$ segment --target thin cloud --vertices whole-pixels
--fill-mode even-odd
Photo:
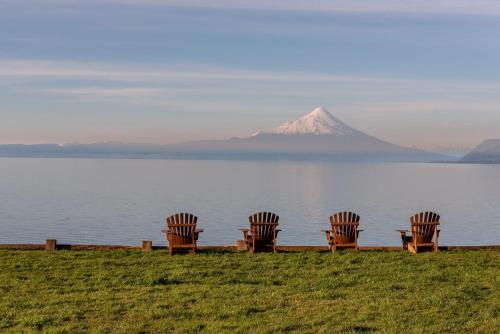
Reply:
[[[381,116],[393,113],[402,113],[406,114],[413,113],[429,113],[434,114],[437,112],[444,112],[448,116],[452,111],[455,116],[459,113],[467,113],[476,111],[479,112],[495,112],[500,111],[500,99],[482,99],[478,100],[469,98],[457,98],[453,99],[445,98],[439,99],[413,98],[409,98],[405,100],[382,102],[376,103],[370,102],[369,104],[363,103],[354,104],[344,109],[353,111],[360,114],[367,112],[375,113]]]
[[[42,90],[42,92],[53,94],[83,95],[90,96],[113,97],[142,97],[153,96],[158,94],[162,92],[162,90],[154,88],[117,88],[95,87],[84,87],[80,88],[53,88]]]
[[[362,13],[370,13],[447,14],[500,16],[500,2],[496,0],[374,0],[311,0],[307,1],[299,0],[255,0],[251,1],[243,0],[118,0],[31,0],[31,3],[46,4],[54,3],[59,5],[76,6],[74,5],[105,4],[147,6],[169,6],[193,8],[205,8],[245,10],[249,9],[260,10],[285,11],[304,11]],[[16,3],[18,0],[4,0],[4,2]]]
[[[395,79],[385,78],[342,75],[327,75],[312,73],[247,70],[197,66],[182,66],[173,69],[157,68],[134,68],[129,65],[126,69],[122,67],[106,64],[79,63],[21,60],[0,60],[0,76],[9,77],[32,78],[50,77],[77,78],[90,78],[114,80],[137,80],[142,81],[173,78],[178,79],[201,80],[247,80],[270,81],[315,81],[338,82],[357,82],[374,83],[386,81],[395,81]]]
[[[182,65],[172,68],[166,68],[162,66],[142,67],[135,67],[131,65],[120,65],[97,63],[81,62],[22,60],[0,59],[0,79],[5,78],[37,79],[50,78],[75,79],[86,79],[126,81],[147,81],[154,82],[158,80],[176,79],[185,79],[191,81],[233,80],[244,81],[282,81],[287,83],[294,82],[323,82],[363,84],[380,84],[384,83],[391,84],[417,84],[422,85],[431,84],[451,87],[473,89],[488,89],[495,90],[500,89],[499,84],[477,83],[441,80],[406,79],[382,76],[363,76],[339,74],[324,74],[309,72],[249,70],[241,69],[193,65]]]
[[[306,72],[272,71],[264,71],[202,66],[179,66],[175,68],[168,68],[159,66],[141,67],[99,63],[0,59],[0,84],[11,89],[36,91],[37,87],[42,93],[112,97],[148,97],[161,96],[190,98],[195,94],[199,98],[230,98],[235,96],[251,98],[272,97],[279,99],[302,97],[307,99],[341,97],[345,99],[389,99],[393,101],[399,96],[411,95],[421,97],[437,97],[436,102],[462,96],[480,96],[488,100],[500,93],[500,83],[491,83],[420,79],[406,79],[386,77],[325,74]],[[440,104],[433,102],[426,106],[420,105],[423,110]],[[57,79],[59,83],[53,83],[53,79]]]

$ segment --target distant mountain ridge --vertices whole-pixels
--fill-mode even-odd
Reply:
[[[272,159],[296,159],[305,160],[310,159],[344,161],[376,161],[421,162],[440,160],[449,160],[450,157],[443,155],[412,148],[403,147],[384,141],[353,128],[336,118],[323,108],[318,107],[306,115],[294,121],[285,123],[267,132],[261,130],[252,136],[244,138],[233,138],[225,140],[206,140],[167,145],[139,144],[125,144],[117,142],[86,144],[78,144],[56,145],[51,144],[39,145],[0,145],[0,156],[41,156],[133,158],[158,158],[247,159],[257,158]]]
[[[16,144],[12,144],[0,145],[0,156],[7,157],[109,157],[145,157],[149,155],[155,155],[165,150],[165,145],[146,144],[136,143],[105,142],[100,143],[82,144],[75,143],[62,145],[54,144],[36,144],[32,145]]]
[[[464,163],[491,163],[500,164],[500,139],[490,139],[482,142],[469,153],[464,156],[460,161]]]

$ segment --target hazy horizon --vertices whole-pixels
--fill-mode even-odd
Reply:
[[[487,139],[500,137],[500,69],[497,65],[500,54],[500,5],[490,1],[408,1],[402,6],[388,0],[372,1],[312,1],[307,7],[300,1],[281,2],[277,1],[196,1],[156,0],[22,1],[5,0],[0,2],[0,144],[73,143],[109,142],[169,144],[195,140],[247,137],[259,130],[267,130],[301,117],[317,106],[322,106],[350,126],[394,144],[440,152],[467,151]]]

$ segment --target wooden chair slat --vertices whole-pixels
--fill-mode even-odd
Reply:
[[[327,240],[329,240],[330,248],[334,251],[338,247],[344,247],[342,248],[352,247],[358,250],[357,242],[357,238],[359,233],[358,229],[360,218],[358,215],[350,211],[344,211],[340,212],[337,212],[331,215],[329,218],[331,225],[331,237]]]
[[[437,227],[439,224],[440,217],[437,213],[430,211],[423,212],[420,212],[410,217],[411,231],[411,236],[402,235],[403,244],[403,248],[407,248],[417,254],[419,246],[426,246],[433,245],[434,251],[438,252],[438,240]],[[407,239],[412,241],[404,241]]]
[[[246,240],[248,249],[254,252],[258,249],[269,246],[276,250],[275,230],[279,220],[279,216],[271,212],[266,211],[262,211],[253,214],[249,216],[250,230],[251,234],[249,236],[247,232],[243,231],[244,235],[244,239],[248,237]]]
[[[169,251],[171,255],[175,249],[191,249],[195,253],[197,246],[198,232],[196,228],[198,217],[192,214],[183,212],[171,215],[166,219],[167,227],[166,237],[169,245]]]

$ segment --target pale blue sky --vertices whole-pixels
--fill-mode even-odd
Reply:
[[[464,0],[283,1],[111,0],[0,0],[0,143],[85,142],[108,141],[171,143],[185,140],[248,136],[260,129],[268,129],[298,117],[321,105],[353,127],[395,143],[433,149],[441,147],[472,147],[484,139],[500,136],[500,1]]]

